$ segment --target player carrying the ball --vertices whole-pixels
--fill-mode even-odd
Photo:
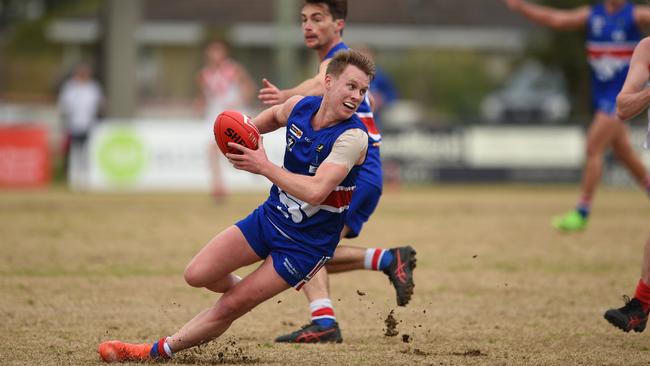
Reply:
[[[215,236],[189,263],[184,274],[187,283],[193,287],[203,287],[222,295],[213,306],[201,312],[170,336],[164,337],[152,344],[130,344],[115,340],[101,343],[98,349],[101,359],[106,362],[141,361],[170,359],[176,352],[208,342],[222,335],[234,321],[264,301],[291,287],[301,289],[333,255],[343,229],[345,215],[355,188],[358,174],[367,154],[368,142],[367,130],[355,112],[364,99],[374,72],[374,63],[361,53],[349,50],[337,54],[328,65],[325,76],[323,96],[295,96],[260,113],[253,122],[262,134],[287,126],[287,144],[282,168],[268,161],[261,138],[256,151],[230,142],[229,146],[238,150],[242,153],[226,155],[235,168],[265,176],[273,183],[268,199],[248,216]],[[242,279],[233,274],[235,270],[260,261],[262,265]]]
[[[330,294],[327,272],[335,273],[359,269],[383,271],[395,288],[398,306],[405,306],[410,300],[414,288],[413,273],[415,266],[415,250],[409,246],[388,249],[355,247],[341,244],[335,252],[334,257],[323,270],[316,274],[304,291],[309,303],[311,314],[311,323],[294,332],[278,337],[275,342],[315,343],[322,342],[341,342],[342,338],[340,329],[335,316]],[[331,59],[338,51],[348,49],[342,38],[347,12],[347,0],[306,0],[301,12],[303,36],[306,46],[316,51],[321,61],[318,74],[291,89],[281,90],[267,80],[263,80],[264,86],[257,97],[268,106],[282,102],[294,95],[322,95],[325,72]],[[374,211],[382,193],[383,178],[379,147],[381,142],[381,135],[375,123],[368,94],[357,111],[357,115],[368,128],[368,156],[360,171],[356,189],[345,219],[345,227],[340,235],[346,238],[356,238],[360,233],[363,225]]]

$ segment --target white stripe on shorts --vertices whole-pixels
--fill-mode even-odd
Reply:
[[[322,268],[331,257],[330,257],[325,256],[320,259],[311,271],[301,280],[293,287],[298,291]]]

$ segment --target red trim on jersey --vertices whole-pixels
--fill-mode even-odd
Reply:
[[[336,190],[330,193],[330,195],[320,204],[333,207],[338,208],[349,206],[352,197],[353,189],[347,190]]]
[[[369,133],[375,135],[379,135],[380,133],[376,125],[375,121],[373,117],[360,117],[360,119],[366,127]]]
[[[633,49],[629,49],[627,48],[623,49],[605,48],[589,48],[587,51],[588,57],[593,58],[599,58],[604,56],[608,56],[618,58],[625,58],[630,59],[633,53]]]

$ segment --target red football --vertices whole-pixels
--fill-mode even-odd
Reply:
[[[252,123],[251,118],[240,112],[228,110],[223,112],[216,117],[213,129],[216,142],[219,148],[224,154],[229,153],[239,154],[240,152],[227,146],[227,142],[233,142],[254,150],[257,149],[260,134],[256,126]]]

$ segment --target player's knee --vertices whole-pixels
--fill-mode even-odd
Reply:
[[[184,278],[187,284],[193,287],[197,287],[198,288],[203,287],[207,284],[205,280],[198,269],[191,264],[186,267],[184,274]]]
[[[597,159],[602,157],[603,153],[603,148],[597,144],[595,143],[589,143],[588,141],[586,148],[586,155],[587,159]]]
[[[624,159],[629,158],[629,157],[634,155],[634,152],[629,144],[616,144],[612,146],[612,149],[615,155],[618,159]]]

